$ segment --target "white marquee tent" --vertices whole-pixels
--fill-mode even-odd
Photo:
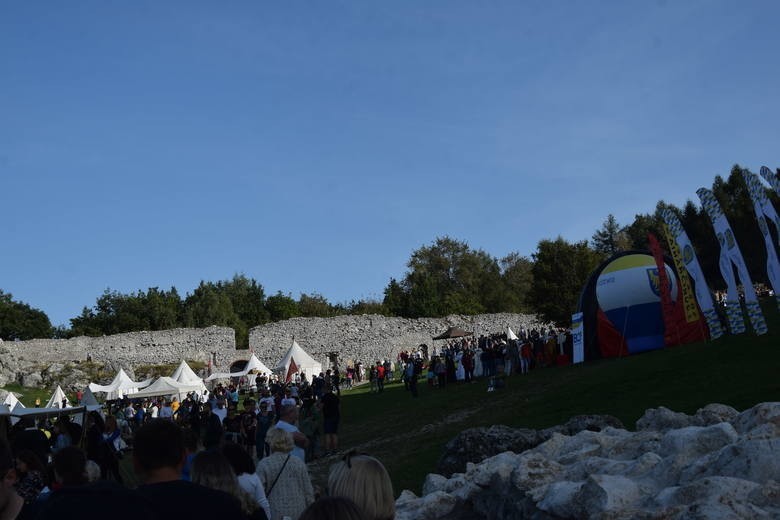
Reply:
[[[516,340],[519,338],[518,337],[511,328],[511,327],[508,326],[507,329],[507,339],[510,340]]]
[[[176,396],[181,399],[189,393],[194,391],[200,393],[205,387],[202,381],[193,383],[181,383],[169,377],[163,376],[158,379],[146,388],[132,394],[132,398],[142,398],[162,396]]]
[[[93,393],[98,392],[105,392],[107,401],[120,398],[127,394],[131,394],[150,385],[153,379],[149,379],[141,382],[132,381],[125,371],[121,367],[113,380],[109,385],[99,385],[91,382],[88,387]]]
[[[183,359],[170,377],[174,380],[180,383],[188,384],[201,382],[204,380],[196,374],[187,363],[187,362]]]
[[[258,359],[254,352],[248,361],[246,366],[242,371],[229,373],[224,372],[222,373],[215,373],[206,378],[206,381],[211,381],[217,379],[225,379],[233,377],[242,377],[254,370],[261,373],[269,374],[273,371]]]
[[[294,363],[296,370],[293,372],[303,372],[309,382],[313,381],[313,378],[322,372],[322,365],[313,358],[300,347],[294,338],[292,344],[288,351],[281,361],[276,365],[275,370],[280,373],[284,380],[289,372],[291,363]]]
[[[45,407],[46,408],[69,408],[73,406],[68,399],[66,395],[59,385],[58,385],[55,390]],[[63,400],[65,401],[64,406],[63,405]]]
[[[22,408],[25,406],[21,403],[13,392],[9,392],[4,401],[3,404],[8,406],[9,410],[13,410],[17,405]]]

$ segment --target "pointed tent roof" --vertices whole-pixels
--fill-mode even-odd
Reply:
[[[507,339],[510,340],[517,340],[518,338],[517,336],[511,328],[511,327],[508,326],[507,329]]]
[[[141,382],[134,382],[121,367],[109,385],[100,385],[93,383],[89,383],[89,389],[93,392],[105,392],[113,396],[119,397],[125,393],[131,393],[138,389],[144,388],[150,385],[153,379],[149,379]]]
[[[468,332],[460,328],[456,327],[450,327],[443,333],[439,335],[432,338],[434,340],[455,338],[467,336],[474,334],[472,332]]]
[[[172,379],[180,383],[193,383],[202,382],[202,378],[197,375],[186,362],[185,360],[182,360],[178,367],[176,369],[171,376],[171,380]]]
[[[159,378],[153,383],[146,388],[133,394],[133,398],[139,398],[161,396],[177,394],[179,395],[186,394],[193,391],[199,392],[206,388],[201,380],[194,383],[184,383],[178,382],[169,377],[164,376]]]
[[[100,409],[101,407],[96,398],[91,390],[87,387],[83,392],[81,404],[86,406],[89,411],[96,410]]]
[[[72,406],[66,395],[59,385],[58,385],[55,390],[45,407],[46,408],[64,408],[68,408]],[[63,398],[65,401],[65,406],[63,407],[62,404]]]
[[[290,363],[290,361],[294,359],[296,364],[299,368],[306,366],[318,365],[322,366],[301,348],[299,344],[293,339],[292,344],[287,353],[277,365],[276,368],[278,370],[287,369]]]
[[[211,381],[217,379],[225,379],[233,377],[239,377],[247,375],[250,371],[255,370],[264,373],[270,374],[272,370],[259,360],[253,352],[244,369],[240,371],[231,373],[223,372],[214,373],[207,377],[204,381]]]
[[[4,401],[3,404],[8,406],[9,410],[15,409],[13,408],[18,405],[19,407],[24,408],[24,405],[21,403],[13,392],[9,392]]]
[[[267,373],[271,374],[272,370],[259,360],[253,352],[244,370],[244,375],[248,374],[251,370],[256,370],[263,373]]]

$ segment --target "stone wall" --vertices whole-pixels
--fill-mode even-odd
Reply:
[[[395,361],[400,351],[415,349],[421,344],[426,344],[431,348],[444,345],[444,341],[432,342],[431,338],[443,332],[449,327],[460,327],[477,335],[504,332],[509,325],[516,333],[522,328],[541,327],[542,323],[535,316],[505,313],[472,316],[454,315],[443,318],[406,319],[376,315],[344,316],[329,318],[296,318],[255,327],[249,331],[249,344],[260,360],[270,367],[279,362],[290,346],[293,336],[301,347],[327,367],[327,352],[338,352],[341,366],[348,361],[361,361],[365,364],[384,359]]]
[[[249,352],[236,350],[234,330],[226,327],[210,327],[203,329],[177,329],[128,333],[99,337],[80,337],[63,340],[42,339],[0,343],[0,386],[17,380],[25,386],[50,386],[58,384],[79,387],[90,379],[78,365],[90,357],[93,362],[104,365],[106,372],[114,373],[122,367],[132,376],[138,365],[174,364],[183,359],[207,362],[211,353],[216,352],[216,371],[228,371],[233,361],[249,359]],[[253,328],[249,334],[249,343],[260,360],[272,368],[289,349],[293,335],[304,349],[327,366],[327,352],[338,352],[341,365],[350,360],[358,360],[368,363],[381,359],[395,360],[400,350],[415,349],[422,343],[442,346],[444,341],[432,342],[431,338],[452,326],[460,327],[478,335],[505,331],[508,325],[518,332],[521,328],[541,327],[541,323],[533,316],[514,314],[485,315],[416,319],[391,318],[377,315],[345,316],[330,318],[297,318]]]
[[[236,356],[234,329],[222,327],[209,327],[203,329],[185,328],[160,331],[144,331],[97,337],[79,337],[68,339],[41,339],[13,342],[7,341],[0,345],[0,385],[15,380],[22,380],[26,375],[46,371],[50,366],[84,362],[89,356],[93,362],[105,364],[112,371],[124,368],[130,372],[136,366],[177,363],[183,359],[207,362],[211,353],[216,352],[217,364],[229,364]],[[29,381],[28,386],[37,386],[36,381]]]

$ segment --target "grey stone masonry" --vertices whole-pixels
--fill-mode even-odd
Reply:
[[[255,327],[249,330],[249,345],[259,359],[271,368],[280,361],[290,346],[293,336],[300,346],[326,367],[328,352],[338,352],[342,368],[349,362],[361,361],[365,364],[385,359],[395,362],[399,351],[416,349],[421,344],[428,344],[430,353],[434,347],[439,348],[445,344],[443,340],[432,341],[432,337],[440,334],[450,327],[459,327],[476,335],[506,332],[507,326],[517,333],[521,327],[527,329],[547,325],[533,315],[503,313],[470,316],[453,315],[442,318],[409,319],[376,315],[353,315],[328,318],[296,318]]]

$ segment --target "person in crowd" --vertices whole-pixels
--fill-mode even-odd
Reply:
[[[340,400],[338,396],[333,393],[333,388],[328,388],[322,399],[322,410],[324,438],[326,454],[331,455],[335,454],[338,449],[338,427],[340,420]]]
[[[43,464],[36,454],[36,453],[29,449],[24,449],[16,454],[16,468],[18,480],[15,485],[17,493],[23,498],[26,505],[29,505],[35,502],[42,490],[46,485],[46,471]]]
[[[255,447],[257,461],[267,455],[267,446],[265,440],[268,430],[272,427],[274,416],[269,410],[269,406],[268,401],[261,400],[259,404],[259,411],[256,417],[257,427],[256,426]]]
[[[138,487],[136,491],[161,518],[243,518],[243,513],[237,500],[227,493],[182,480],[181,476],[186,454],[181,427],[170,421],[158,419],[146,424],[137,432],[134,439],[133,462],[136,474],[140,475],[143,484]]]
[[[224,492],[233,497],[240,506],[245,518],[252,520],[260,520],[267,519],[266,513],[252,497],[240,485],[233,469],[225,456],[218,451],[204,451],[197,454],[193,461],[191,474],[193,483],[208,488]]]
[[[41,428],[37,427],[32,417],[24,417],[19,421],[23,429],[17,432],[13,438],[12,449],[12,453],[19,453],[23,450],[28,449],[34,452],[40,461],[45,464],[48,460],[48,458],[51,448],[49,440]]]
[[[393,520],[395,516],[395,502],[392,484],[388,473],[380,461],[371,456],[349,452],[342,460],[331,467],[328,480],[328,489],[331,496],[347,498],[355,502],[362,512],[367,520]]]
[[[308,507],[301,515],[298,520],[366,520],[366,517],[357,505],[350,499],[343,497],[333,497],[327,496],[318,499]]]
[[[267,518],[271,519],[270,505],[265,493],[262,482],[256,472],[256,465],[247,451],[243,449],[240,445],[232,443],[226,443],[222,448],[222,452],[230,464],[234,472],[237,477],[239,486],[247,493],[251,496],[258,506],[262,508]]]
[[[174,411],[169,400],[165,400],[160,408],[159,417],[168,420],[172,420]]]
[[[309,442],[305,450],[306,461],[314,460],[318,454],[319,446],[319,439],[322,427],[322,416],[320,406],[311,398],[306,398],[303,402],[299,412],[298,428],[306,436]]]
[[[244,401],[243,405],[244,409],[240,416],[240,423],[241,443],[245,448],[247,453],[251,454],[255,453],[257,423],[257,409],[254,399],[249,398]]]
[[[105,475],[107,471],[107,459],[110,454],[108,451],[108,446],[104,438],[105,424],[103,419],[97,411],[91,411],[87,416],[86,447],[86,453],[88,460],[94,461],[101,470],[101,474]]]
[[[55,454],[65,448],[73,444],[71,435],[70,422],[67,415],[62,415],[55,424],[53,433],[54,441],[51,451]]]
[[[285,517],[289,517],[293,520],[297,520],[300,515],[314,500],[313,488],[305,462],[292,454],[294,444],[292,435],[287,431],[277,428],[270,428],[266,440],[271,450],[271,455],[262,459],[258,464],[256,471],[266,491],[266,495],[269,501],[272,514],[272,520],[281,520]]]
[[[204,425],[203,440],[204,449],[210,449],[218,447],[221,442],[222,442],[224,434],[224,429],[221,418],[216,414],[212,412],[211,407],[208,403],[203,405],[203,413],[202,424]]]
[[[294,447],[292,451],[292,455],[299,458],[303,462],[305,462],[305,450],[309,443],[307,437],[300,431],[296,425],[299,416],[299,412],[296,406],[289,405],[281,408],[279,421],[276,423],[275,428],[283,430],[291,434],[294,443]]]
[[[112,478],[121,484],[123,481],[119,467],[119,461],[123,456],[123,449],[126,445],[123,439],[115,416],[110,415],[105,419],[104,430],[102,434],[107,451],[105,462],[105,471],[102,476],[108,479]]]
[[[404,377],[405,383],[414,398],[418,398],[417,383],[417,376],[414,363],[410,359],[406,364],[404,371]]]
[[[15,486],[17,479],[17,471],[15,468],[13,456],[10,448],[2,438],[0,438],[0,519],[6,520],[14,520],[19,516],[25,503],[24,499],[17,493]]]

